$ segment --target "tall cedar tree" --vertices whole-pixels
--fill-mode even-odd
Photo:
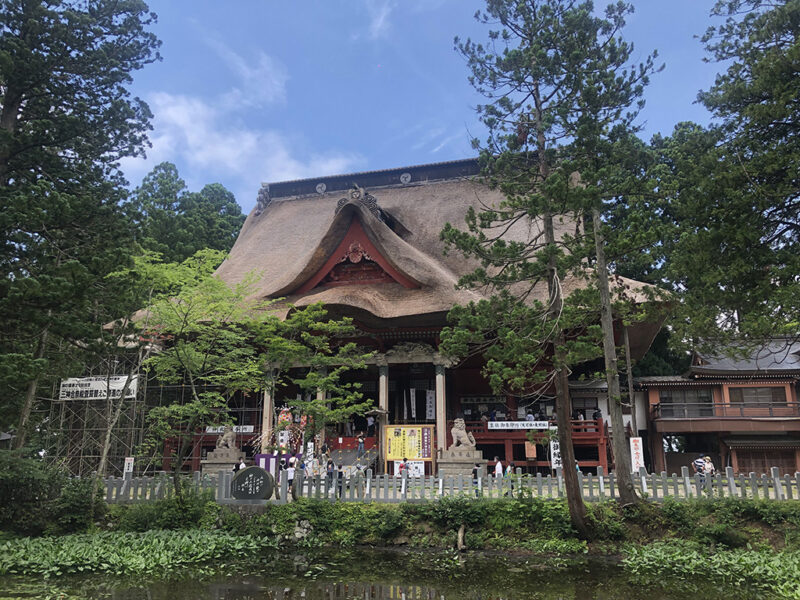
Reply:
[[[133,193],[131,207],[136,225],[137,240],[147,250],[161,253],[165,262],[181,262],[200,250],[206,248],[224,251],[231,250],[245,219],[233,194],[219,183],[208,184],[199,192],[189,192],[174,164],[165,162],[156,166],[143,180],[141,184]]]
[[[463,285],[482,285],[501,291],[488,303],[453,311],[458,326],[446,334],[456,351],[482,338],[493,347],[486,370],[495,372],[494,385],[506,380],[522,390],[528,381],[541,381],[545,358],[551,357],[559,423],[568,424],[571,417],[568,377],[573,365],[599,356],[600,329],[591,323],[598,318],[598,296],[588,291],[563,298],[562,281],[570,274],[585,275],[586,241],[580,221],[604,211],[604,202],[618,194],[608,186],[612,179],[617,141],[629,138],[637,101],[653,67],[652,56],[638,67],[627,64],[633,47],[616,37],[632,7],[622,2],[608,7],[605,18],[594,17],[592,3],[553,0],[520,2],[489,0],[486,11],[476,15],[481,23],[500,23],[502,30],[490,32],[488,45],[456,41],[457,49],[465,56],[472,72],[470,82],[492,102],[477,108],[490,133],[487,142],[481,147],[489,182],[506,195],[503,205],[467,215],[468,233],[447,226],[443,238],[464,253],[479,258],[483,266],[462,281]],[[586,534],[585,512],[577,484],[570,427],[558,427],[571,517],[576,529]],[[622,500],[635,501],[629,468],[623,467],[627,452],[624,435],[616,435],[616,450]],[[532,223],[536,234],[526,243],[511,242],[503,234],[510,226]],[[533,300],[534,289],[545,281],[548,289],[544,303]],[[563,230],[572,222],[573,235],[566,235]],[[619,401],[619,394],[612,392],[611,405]],[[606,371],[617,377],[613,363]],[[617,432],[623,432],[620,414]],[[610,296],[605,302],[610,317]],[[604,249],[602,238],[595,249]]]
[[[94,333],[93,309],[105,276],[122,258],[117,248],[125,246],[127,228],[117,206],[123,196],[115,162],[121,157],[142,154],[151,113],[143,102],[130,96],[126,86],[131,82],[131,73],[158,59],[158,40],[146,29],[156,20],[141,0],[3,0],[0,18],[0,214],[2,283],[0,289],[0,316],[4,324],[0,347],[0,374],[19,413],[16,447],[24,445],[31,411],[42,374],[53,374],[65,348]]]
[[[711,16],[724,17],[724,24],[708,29],[703,39],[711,58],[725,65],[712,87],[698,96],[717,121],[709,130],[690,124],[680,124],[670,138],[656,140],[660,169],[664,169],[662,187],[670,192],[664,215],[674,230],[665,240],[676,240],[665,247],[665,278],[685,293],[676,329],[683,339],[714,350],[758,342],[775,335],[800,336],[800,125],[800,1],[727,0],[716,3]]]

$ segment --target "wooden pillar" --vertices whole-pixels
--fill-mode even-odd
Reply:
[[[267,447],[269,444],[273,431],[274,409],[272,393],[268,390],[264,390],[263,395],[262,422],[261,427],[261,440],[260,451],[262,454],[267,452]]]
[[[385,427],[388,423],[389,376],[388,373],[389,369],[387,364],[379,366],[378,395],[378,405],[381,412],[376,420],[377,425],[378,463],[385,473],[386,467],[385,446],[384,437]]]
[[[446,448],[446,426],[447,422],[446,409],[445,386],[445,366],[437,364],[435,367],[435,383],[436,405],[436,433],[437,451],[444,451]]]

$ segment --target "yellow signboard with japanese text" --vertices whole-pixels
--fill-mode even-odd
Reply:
[[[401,460],[406,457],[409,461],[431,461],[433,457],[433,447],[434,425],[386,425],[384,429],[384,444],[386,461]]]

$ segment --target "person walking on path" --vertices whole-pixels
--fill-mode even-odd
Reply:
[[[699,457],[692,462],[692,466],[696,474],[700,476],[701,483],[705,483],[705,460],[704,455],[701,454]]]
[[[514,485],[513,481],[514,471],[515,466],[513,462],[509,462],[505,470],[504,476],[508,479],[510,486],[510,492],[506,493],[512,497],[513,497],[514,489]]]
[[[327,486],[328,490],[333,489],[333,483],[335,471],[335,465],[332,459],[328,459],[326,465],[326,474]]]
[[[498,456],[495,456],[496,465],[495,466],[495,478],[500,480],[503,476],[503,471],[504,473],[502,462]]]

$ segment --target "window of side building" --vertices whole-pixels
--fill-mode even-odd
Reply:
[[[661,416],[667,418],[685,418],[713,416],[713,398],[711,388],[690,388],[686,389],[676,388],[665,388],[658,391],[661,405]]]
[[[787,400],[785,388],[781,386],[779,387],[735,387],[729,388],[730,403],[761,404],[785,404]]]

